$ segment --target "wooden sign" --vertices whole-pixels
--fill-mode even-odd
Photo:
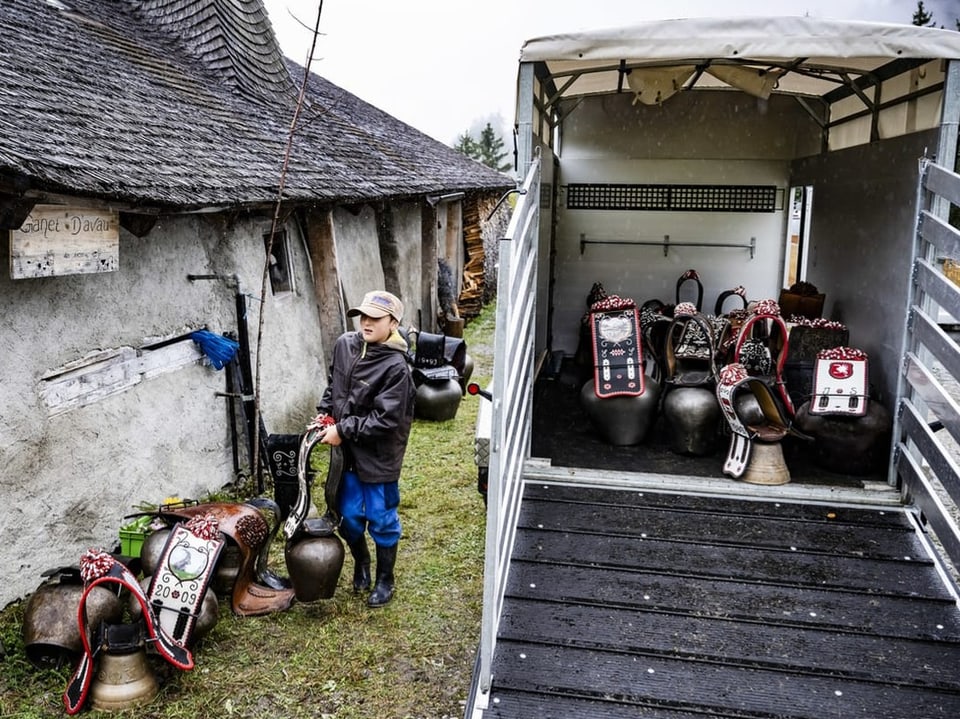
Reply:
[[[119,213],[114,211],[54,205],[36,205],[19,229],[10,231],[10,271],[12,279],[108,272],[116,271],[119,267]]]

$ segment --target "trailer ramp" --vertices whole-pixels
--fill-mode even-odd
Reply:
[[[592,718],[783,717],[824,718],[951,717],[960,715],[960,617],[953,583],[942,569],[913,515],[895,500],[869,505],[750,499],[534,481],[526,481],[497,638],[490,693],[482,717]]]

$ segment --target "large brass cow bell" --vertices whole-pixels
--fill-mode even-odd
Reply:
[[[159,684],[147,661],[144,638],[141,629],[141,623],[106,625],[97,669],[91,685],[89,698],[92,707],[100,710],[115,711],[141,706],[150,702],[159,692]]]

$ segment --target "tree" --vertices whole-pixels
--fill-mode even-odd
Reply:
[[[487,123],[481,134],[480,144],[481,156],[481,162],[489,167],[501,171],[506,171],[511,167],[510,163],[504,163],[503,160],[507,157],[507,153],[502,151],[504,144],[502,138],[495,134],[491,124]]]
[[[932,12],[927,12],[922,0],[918,0],[917,8],[912,17],[912,24],[916,26],[931,27],[936,27],[933,14]],[[960,32],[960,18],[955,18],[955,29]],[[940,29],[944,29],[944,25],[940,25]]]
[[[457,139],[457,143],[453,146],[455,150],[466,156],[476,160],[480,160],[480,149],[476,141],[467,133],[463,133]]]
[[[496,170],[503,171],[509,170],[512,164],[503,161],[509,153],[502,152],[504,145],[502,138],[496,134],[490,122],[488,122],[481,133],[479,141],[474,139],[468,132],[461,134],[458,138],[454,149],[468,157]]]
[[[922,0],[918,0],[917,8],[912,17],[912,24],[916,26],[933,26],[933,17],[932,13],[928,13],[925,8]]]

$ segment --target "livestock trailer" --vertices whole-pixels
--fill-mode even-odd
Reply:
[[[960,254],[957,135],[960,112],[960,32],[901,25],[786,17],[674,20],[530,39],[521,49],[517,84],[518,200],[500,252],[492,396],[483,444],[488,484],[483,619],[466,717],[856,717],[951,716],[960,711],[960,625],[955,578],[960,552],[955,506],[960,495],[956,454],[960,415],[954,378],[960,377],[960,352],[953,333],[960,308],[954,261]],[[785,431],[795,426],[822,386],[818,362],[835,350],[855,359],[864,386],[851,398],[885,415],[875,427],[861,414],[837,417],[778,444],[778,481],[748,481],[727,469],[736,428],[722,410],[716,449],[685,453],[664,410],[679,390],[666,357],[649,339],[642,309],[674,323],[682,303],[717,318],[731,293],[744,299],[739,333],[763,310],[769,340],[785,353],[799,326],[838,332],[798,360],[793,387],[777,371]],[[660,392],[643,436],[615,442],[586,411],[604,384],[601,344],[632,338],[629,398]],[[638,310],[608,337],[595,317],[611,306]],[[701,389],[723,406],[718,372]],[[814,310],[789,316],[785,303],[812,301]]]

